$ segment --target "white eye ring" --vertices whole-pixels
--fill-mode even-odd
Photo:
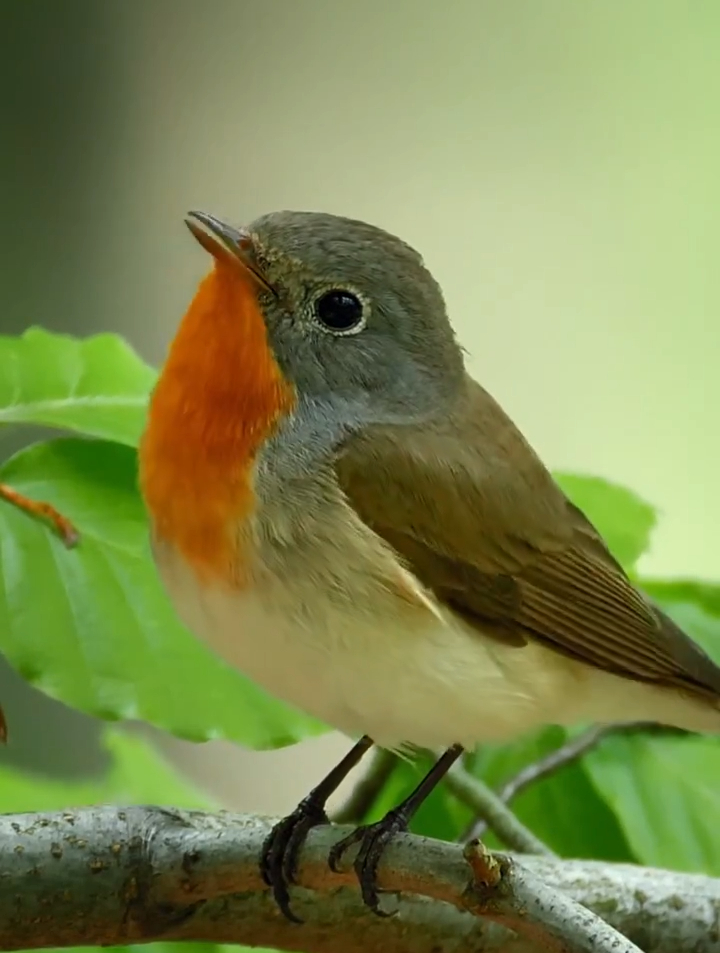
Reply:
[[[319,326],[328,333],[338,336],[347,336],[356,334],[363,330],[367,323],[367,317],[369,306],[366,300],[360,295],[346,288],[334,287],[324,291],[316,297],[313,306],[314,317]]]

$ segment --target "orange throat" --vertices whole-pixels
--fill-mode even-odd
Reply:
[[[202,281],[174,340],[150,402],[148,423],[140,445],[140,484],[157,538],[174,546],[199,574],[238,582],[243,575],[244,555],[239,548],[240,526],[254,508],[253,475],[255,455],[283,417],[291,412],[295,402],[294,390],[283,377],[269,348],[264,320],[251,279],[229,260],[219,260],[210,274]]]

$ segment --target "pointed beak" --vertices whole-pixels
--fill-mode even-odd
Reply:
[[[254,260],[253,245],[249,234],[230,225],[205,212],[191,210],[184,221],[190,231],[202,247],[217,260],[231,260],[240,265],[244,272],[264,289],[277,296],[276,292],[259,269]]]

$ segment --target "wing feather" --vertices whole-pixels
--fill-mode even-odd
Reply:
[[[672,685],[715,701],[720,695],[720,670],[700,648],[635,588],[585,515],[567,499],[511,421],[483,389],[468,379],[466,391],[453,413],[427,427],[380,428],[349,440],[337,462],[338,481],[360,518],[392,546],[412,572],[427,588],[485,635],[521,647],[534,638],[564,654],[604,670],[636,680]]]

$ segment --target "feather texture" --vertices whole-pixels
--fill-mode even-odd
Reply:
[[[720,670],[706,654],[634,587],[589,521],[562,493],[536,455],[490,395],[470,379],[454,413],[430,425],[376,428],[348,441],[336,464],[339,482],[362,521],[390,543],[423,584],[482,633],[519,648],[534,639],[574,659],[616,675],[680,689],[715,703],[720,696]]]

